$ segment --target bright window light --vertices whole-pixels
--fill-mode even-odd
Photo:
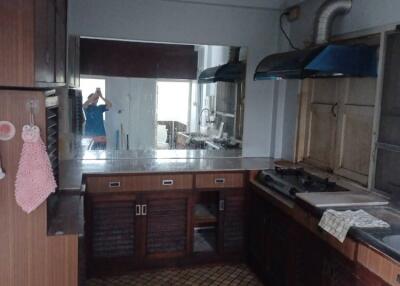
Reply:
[[[177,121],[183,124],[188,125],[188,115],[190,92],[190,82],[184,81],[157,81],[157,121]]]
[[[85,78],[81,77],[80,80],[80,88],[82,92],[82,96],[83,102],[85,102],[90,94],[95,92],[96,88],[98,88],[99,87],[101,91],[103,96],[106,97],[105,88],[105,79],[89,78]],[[104,104],[104,101],[101,99],[99,99],[99,104]]]

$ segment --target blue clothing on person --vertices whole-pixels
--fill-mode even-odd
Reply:
[[[86,118],[85,131],[85,135],[93,137],[94,136],[106,136],[106,135],[103,118],[103,113],[107,111],[108,111],[107,106],[105,105],[89,105],[88,107],[84,109],[85,114]]]

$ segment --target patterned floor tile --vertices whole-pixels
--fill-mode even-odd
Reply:
[[[105,278],[101,279],[97,278],[86,281],[86,286],[170,286],[243,286],[261,286],[263,285],[245,264],[237,264],[233,265],[229,264],[224,264],[222,265],[211,265],[191,268],[165,269],[148,272],[133,273],[128,275]]]

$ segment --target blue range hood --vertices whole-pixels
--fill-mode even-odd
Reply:
[[[268,56],[261,61],[256,70],[254,77],[255,80],[298,79],[311,78],[346,77],[377,77],[377,47],[373,47],[365,45],[346,45],[330,44],[325,46],[321,46],[309,49],[278,54]]]

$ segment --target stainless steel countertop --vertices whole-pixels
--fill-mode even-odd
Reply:
[[[59,188],[62,190],[79,190],[81,187],[83,174],[103,174],[124,173],[163,172],[188,172],[211,171],[259,170],[274,167],[274,159],[266,157],[226,157],[220,156],[211,157],[198,157],[199,153],[185,150],[182,152],[172,151],[169,155],[164,149],[163,156],[156,158],[137,158],[113,157],[116,159],[92,159],[66,160],[60,162],[60,177]],[[213,153],[218,153],[221,155],[225,152],[208,152],[209,156]],[[183,157],[183,154],[191,154],[193,156]]]
[[[168,158],[166,159],[177,158],[183,159],[190,158],[224,158],[228,157],[233,158],[242,157],[242,150],[238,149],[222,150],[184,150],[137,150],[131,151],[124,150],[102,151],[103,150],[92,151],[84,150],[75,154],[72,158],[68,159],[75,160],[92,160],[97,159],[108,160],[131,159],[155,159]]]

